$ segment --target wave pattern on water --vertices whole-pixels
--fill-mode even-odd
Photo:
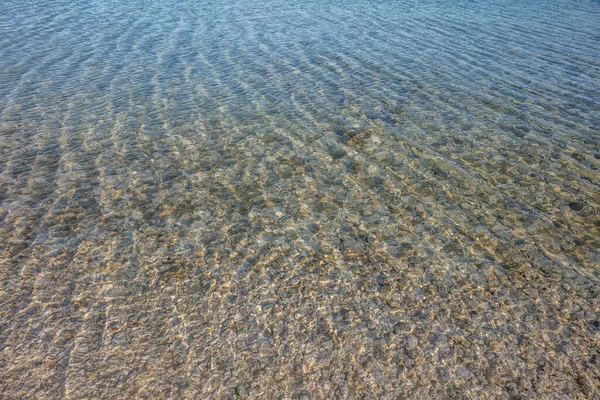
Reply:
[[[0,398],[225,398],[235,392],[254,398],[399,398],[590,397],[599,392],[600,154],[600,5],[594,1],[347,1],[110,1],[19,0],[0,2],[0,390]]]

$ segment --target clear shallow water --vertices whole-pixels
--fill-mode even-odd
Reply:
[[[3,1],[0,10],[0,398],[232,398],[236,387],[241,397],[258,398],[541,398],[591,398],[599,392],[600,152],[600,4],[593,1],[496,1],[200,2],[166,1]]]

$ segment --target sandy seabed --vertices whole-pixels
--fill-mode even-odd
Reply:
[[[335,2],[231,1],[203,5],[193,1],[76,1],[0,2],[0,399],[398,399],[600,399],[600,81],[600,8],[597,2],[419,2]]]

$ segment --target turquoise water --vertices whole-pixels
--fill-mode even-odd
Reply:
[[[26,1],[0,1],[0,398],[234,398],[342,398],[591,398],[600,391],[599,347],[600,215],[600,4],[596,1],[255,1]]]

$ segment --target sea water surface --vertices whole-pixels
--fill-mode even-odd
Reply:
[[[0,398],[312,399],[323,398],[594,398],[600,391],[600,2],[592,0],[387,1],[179,0],[1,0],[0,5]]]

